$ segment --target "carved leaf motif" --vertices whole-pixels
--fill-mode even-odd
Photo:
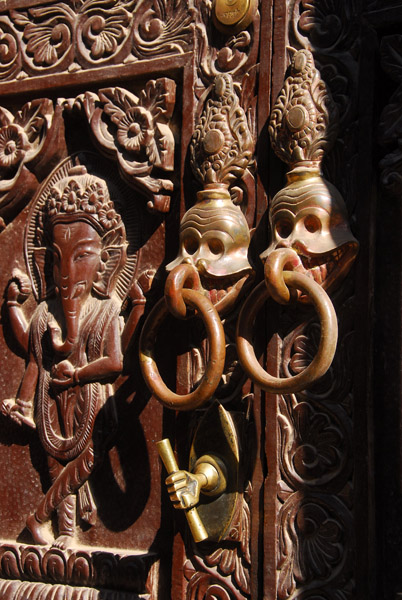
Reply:
[[[250,594],[250,576],[249,571],[251,562],[249,549],[250,541],[250,513],[248,505],[244,497],[242,497],[238,512],[232,524],[226,537],[212,553],[205,555],[198,551],[193,556],[191,562],[187,561],[184,572],[189,582],[187,590],[187,597],[199,600],[203,598],[214,598],[213,592],[220,587],[229,593],[229,599],[242,600]],[[251,494],[251,485],[249,484],[247,492]]]
[[[0,79],[9,79],[15,76],[20,68],[20,49],[18,39],[15,33],[6,21],[0,20]]]
[[[348,479],[350,472],[347,467],[349,460],[351,433],[348,420],[342,411],[337,411],[340,416],[325,412],[323,408],[304,402],[297,403],[294,396],[281,397],[279,405],[280,412],[278,417],[281,437],[281,458],[280,467],[285,481],[295,489],[316,488],[322,488],[328,490],[334,487],[341,489]]]
[[[84,47],[89,51],[89,56],[92,60],[97,61],[107,58],[115,54],[119,47],[127,38],[132,19],[132,15],[126,9],[119,6],[120,2],[113,2],[108,2],[109,6],[101,8],[100,3],[91,11],[87,5],[83,11],[83,15],[80,20],[78,31],[78,35],[82,38]]]
[[[282,507],[280,513],[279,564],[278,597],[282,600],[286,599],[295,592],[297,588],[316,580],[324,584],[332,580],[343,570],[347,577],[347,571],[352,569],[351,558],[351,516],[341,501],[334,497],[327,497],[323,494],[306,497],[301,494],[297,493],[292,495]]]
[[[10,11],[10,15],[17,27],[23,29],[23,38],[26,43],[26,57],[30,65],[37,68],[55,66],[67,54],[71,48],[73,34],[74,16],[74,12],[65,4],[61,3],[57,5],[50,5],[43,7],[30,9],[25,12]]]
[[[295,29],[294,34],[298,41],[303,47],[308,47],[302,37],[308,37],[311,47],[329,50],[335,48],[340,49],[349,44],[353,44],[357,37],[356,32],[356,25],[353,17],[356,12],[356,4],[355,0],[351,0],[346,3],[341,0],[321,0],[318,2],[315,0],[296,0],[293,6],[293,11],[294,15],[292,20],[295,25]]]
[[[232,78],[228,75],[222,75],[216,78],[214,90],[216,96],[208,100],[199,123],[194,132],[190,148],[192,168],[198,179],[205,184],[220,182],[229,184],[238,178],[241,179],[251,159],[253,145],[245,114],[239,103],[239,99],[234,90]]]
[[[271,115],[269,126],[269,131],[273,148],[277,155],[284,161],[292,165],[305,161],[321,162],[324,153],[333,143],[338,126],[337,109],[318,71],[315,67],[312,55],[308,50],[295,51],[292,59],[291,72],[284,85],[279,95]]]
[[[183,0],[142,0],[141,9],[137,10],[134,18],[133,37],[133,54],[139,58],[148,58],[165,54],[183,53],[188,49],[192,40],[193,24],[193,9]]]
[[[381,51],[382,67],[393,79],[399,83],[399,86],[392,96],[389,103],[384,109],[381,115],[378,133],[379,143],[386,147],[395,147],[380,161],[381,177],[381,182],[387,193],[391,196],[399,199],[402,191],[402,119],[401,115],[402,97],[402,35],[391,35],[383,38],[381,45]]]
[[[384,36],[381,45],[381,63],[384,70],[396,81],[401,84],[391,98],[390,102],[384,109],[381,115],[379,127],[379,140],[381,144],[387,145],[397,141],[402,137],[402,117],[401,113],[402,97],[402,35]]]

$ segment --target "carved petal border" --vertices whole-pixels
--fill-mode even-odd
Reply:
[[[150,584],[153,571],[158,566],[157,555],[149,553],[140,554],[114,553],[98,550],[62,551],[56,548],[51,548],[11,543],[2,543],[0,547],[0,578],[19,581],[24,580],[53,584],[95,587],[118,590],[127,590],[139,594],[145,593]]]

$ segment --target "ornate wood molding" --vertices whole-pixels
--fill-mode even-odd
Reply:
[[[181,54],[191,49],[193,34],[193,11],[189,10],[185,0],[168,1],[144,0],[137,2],[133,0],[66,0],[68,1],[48,4],[26,3],[23,8],[11,9],[0,15],[0,34],[4,50],[0,59],[0,81],[18,80],[58,73],[70,73],[123,63],[135,62],[157,57]]]
[[[0,577],[4,579],[34,581],[43,583],[90,587],[129,591],[141,594],[146,592],[152,578],[154,570],[158,568],[158,557],[153,553],[111,552],[98,549],[62,550],[52,547],[45,547],[12,543],[1,543],[0,548]]]

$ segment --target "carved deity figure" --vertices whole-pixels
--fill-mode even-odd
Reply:
[[[38,305],[29,323],[24,315],[20,302],[28,287],[27,278],[15,276],[6,289],[9,320],[15,337],[27,354],[27,367],[16,399],[2,400],[0,410],[16,423],[36,428],[47,456],[51,485],[33,514],[28,516],[26,524],[35,542],[44,545],[50,543],[50,520],[55,510],[58,517],[58,535],[53,545],[62,548],[70,546],[74,538],[77,508],[81,518],[93,525],[96,511],[87,480],[99,462],[115,421],[112,382],[122,368],[120,319],[121,302],[113,292],[117,277],[126,261],[126,237],[124,225],[112,202],[105,181],[88,173],[84,166],[75,166],[48,188],[39,215],[43,254],[52,259],[42,260],[42,276],[48,263],[54,267],[47,275],[53,285]]]

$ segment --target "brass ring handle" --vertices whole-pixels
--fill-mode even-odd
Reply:
[[[187,308],[182,295],[182,291],[187,283],[191,285],[190,289],[192,289],[202,293],[202,287],[198,271],[191,265],[185,263],[174,268],[167,278],[165,285],[164,294],[167,305],[171,314],[178,319],[185,319],[187,315]]]
[[[294,288],[289,289],[284,280],[285,266],[293,267],[292,270],[298,267],[301,263],[300,259],[296,252],[291,248],[281,248],[272,251],[267,258],[264,267],[265,283],[270,294],[274,301],[280,304],[288,304],[291,299],[296,299],[297,293]]]
[[[196,291],[184,288],[182,292],[183,299],[186,304],[196,309],[204,322],[207,334],[209,346],[209,357],[205,372],[198,386],[193,392],[182,395],[175,393],[169,389],[163,381],[158,370],[153,354],[156,336],[160,325],[169,312],[167,305],[163,297],[152,310],[145,323],[140,338],[140,349],[139,354],[141,369],[145,380],[149,388],[158,400],[166,407],[176,410],[191,410],[199,407],[212,397],[219,383],[223,373],[225,357],[225,337],[222,323],[214,307],[208,298]]]
[[[325,374],[332,362],[336,348],[338,331],[336,314],[331,301],[325,291],[312,279],[303,274],[292,271],[283,271],[283,277],[287,286],[299,289],[309,295],[317,311],[320,320],[321,330],[321,336],[318,351],[310,365],[300,373],[290,378],[281,378],[275,377],[266,372],[258,362],[251,341],[253,324],[256,316],[263,304],[270,296],[264,281],[255,288],[244,304],[239,316],[237,328],[237,349],[240,361],[244,369],[251,379],[266,391],[276,393],[293,393],[305,389]]]

